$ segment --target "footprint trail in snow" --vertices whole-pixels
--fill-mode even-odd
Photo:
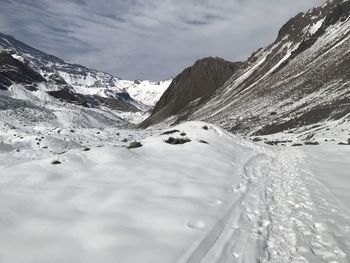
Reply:
[[[243,174],[244,182],[234,187],[234,191],[239,191],[243,194],[240,203],[234,207],[228,220],[216,242],[199,262],[259,262],[263,263],[272,262],[278,263],[289,262],[325,262],[340,263],[350,262],[350,232],[349,228],[350,218],[348,214],[339,214],[334,197],[320,187],[319,183],[312,173],[306,167],[304,154],[290,148],[276,152],[267,152],[256,156],[246,163]],[[196,262],[194,259],[188,262]]]

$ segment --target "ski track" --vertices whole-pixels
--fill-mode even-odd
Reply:
[[[304,262],[317,263],[322,262],[337,263],[350,262],[350,217],[348,212],[332,194],[317,179],[307,167],[304,159],[306,156],[301,152],[290,148],[277,151],[271,151],[264,149],[260,149],[261,154],[256,155],[245,164],[242,173],[243,182],[233,187],[233,191],[242,193],[241,197],[231,208],[227,214],[192,253],[185,262],[192,263],[200,262],[205,263],[216,262],[220,263],[233,262],[245,263],[256,262],[262,263],[269,262],[279,263],[290,262],[300,263]]]

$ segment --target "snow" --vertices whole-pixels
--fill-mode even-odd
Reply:
[[[118,116],[132,124],[138,124],[140,123],[149,117],[151,113],[150,111],[146,112],[140,111],[142,112],[135,112],[137,113],[129,112],[122,112],[118,114]]]
[[[149,106],[153,106],[158,102],[160,98],[169,86],[173,79],[169,79],[164,81],[156,82],[146,80],[144,81],[139,81],[139,84],[132,83],[125,81],[124,82],[125,88],[132,98],[143,103],[144,104]]]
[[[308,31],[310,35],[312,35],[316,33],[322,25],[324,21],[324,19],[322,19],[318,21],[312,25],[310,27]]]
[[[0,260],[6,262],[107,262],[283,262],[349,262],[350,244],[349,178],[346,171],[350,168],[350,146],[342,146],[330,141],[319,146],[289,147],[273,147],[254,143],[233,135],[211,124],[196,121],[184,123],[168,129],[172,134],[162,135],[163,131],[150,129],[145,131],[136,130],[77,128],[74,132],[61,128],[55,129],[39,126],[34,129],[6,129],[6,125],[0,126],[0,233]],[[170,137],[191,139],[187,144],[171,145],[163,142]],[[135,149],[124,148],[132,141],[140,141],[143,146]],[[36,148],[35,143],[40,134],[43,138],[40,146]],[[121,143],[123,138],[129,138],[129,143]],[[51,164],[58,159],[62,164]],[[50,148],[42,149],[43,144]]]
[[[25,63],[25,59],[21,56],[17,54],[13,54],[12,57],[18,60],[23,63]]]
[[[240,195],[231,189],[241,180],[240,167],[253,153],[249,145],[211,126],[208,131],[201,128],[202,123],[188,123],[175,128],[185,131],[192,142],[182,145],[169,145],[164,142],[169,136],[159,135],[143,140],[143,147],[131,150],[109,146],[94,148],[87,152],[76,149],[60,155],[29,161],[15,165],[2,165],[1,170],[0,185],[3,186],[0,195],[0,258],[7,262],[46,262],[51,260],[69,262],[170,262],[181,257],[185,251],[207,235],[220,217]],[[63,163],[55,166],[50,162],[57,159]],[[209,144],[199,143],[199,139],[205,139]],[[15,253],[15,251],[24,251],[27,253]]]
[[[293,45],[293,42],[286,42],[283,46],[282,44],[281,50],[286,50],[285,55],[262,77],[259,79],[261,80],[265,78],[275,71],[276,70],[284,63],[286,62],[289,57],[290,57],[294,50],[295,51],[299,46],[299,44]],[[254,85],[253,83],[252,87]]]
[[[59,75],[69,84],[74,87],[74,90],[78,93],[86,95],[97,95],[103,97],[111,97],[112,94],[126,92],[136,101],[150,107],[153,107],[171,83],[172,79],[157,82],[148,80],[138,81],[125,80],[114,77],[105,73],[98,73],[93,74],[89,73],[86,76],[74,74],[70,74],[59,70]]]
[[[305,149],[306,155],[312,171],[314,174],[319,176],[317,178],[322,185],[327,188],[329,192],[337,202],[341,208],[346,208],[350,215],[350,191],[349,193],[350,185],[350,147],[345,146],[341,146],[335,147],[330,144],[323,144],[319,147],[315,148],[309,148]]]

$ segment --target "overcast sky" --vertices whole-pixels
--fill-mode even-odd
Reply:
[[[129,79],[145,79],[162,80],[176,75],[199,58],[210,56],[218,56],[232,61],[245,59],[255,50],[270,43],[276,38],[278,30],[290,17],[313,6],[321,4],[323,0],[103,0],[0,0],[0,32],[9,34],[34,47],[69,61],[111,73],[117,76]]]

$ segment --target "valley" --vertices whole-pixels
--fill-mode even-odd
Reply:
[[[349,0],[328,0],[322,5],[298,14],[283,25],[273,43],[256,51],[247,60],[232,62],[216,57],[202,58],[176,76],[160,81],[123,79],[104,72],[68,62],[32,47],[8,35],[0,33],[0,263],[42,263],[53,262],[76,263],[116,262],[241,263],[345,263],[350,262],[350,10]]]

